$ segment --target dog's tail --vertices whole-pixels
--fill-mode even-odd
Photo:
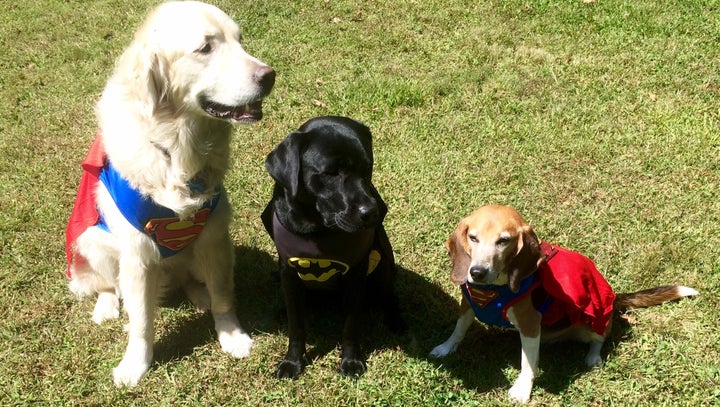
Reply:
[[[666,302],[680,299],[685,297],[698,295],[700,293],[691,287],[672,285],[667,285],[643,290],[632,293],[621,293],[617,294],[614,303],[614,308],[621,312],[628,310],[659,305]]]

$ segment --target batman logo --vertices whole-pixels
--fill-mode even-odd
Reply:
[[[288,259],[288,265],[297,270],[298,275],[302,280],[323,283],[339,273],[344,274],[349,270],[349,266],[345,263],[329,259],[323,259],[305,258],[293,257]]]

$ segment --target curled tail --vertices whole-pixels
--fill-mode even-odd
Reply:
[[[648,307],[679,299],[690,296],[694,296],[700,294],[694,289],[689,287],[683,286],[667,285],[643,290],[632,293],[622,293],[616,294],[616,298],[614,302],[614,308],[620,312],[632,309]]]

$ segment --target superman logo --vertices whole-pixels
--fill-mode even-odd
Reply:
[[[196,239],[201,232],[210,214],[210,208],[199,210],[190,220],[181,220],[177,217],[159,218],[155,218],[148,221],[144,229],[147,234],[153,236],[155,240],[159,245],[174,251],[178,251],[183,249]]]
[[[480,288],[467,284],[466,286],[471,297],[472,301],[480,307],[483,308],[492,302],[496,298],[500,295],[498,291],[490,289],[484,289]]]

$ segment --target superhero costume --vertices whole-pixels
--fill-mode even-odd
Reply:
[[[613,290],[596,268],[593,262],[582,254],[543,242],[540,246],[545,258],[536,272],[522,280],[519,293],[512,293],[508,285],[477,285],[466,283],[460,286],[463,294],[470,304],[478,320],[493,326],[513,327],[506,314],[508,308],[528,295],[532,296],[534,306],[542,315],[541,324],[546,327],[560,328],[583,323],[600,335],[604,335],[611,318],[615,296]]]
[[[75,260],[73,245],[78,237],[90,227],[97,226],[109,232],[108,226],[98,211],[96,204],[96,193],[98,182],[102,182],[113,199],[118,209],[129,223],[138,230],[149,235],[156,243],[162,256],[169,257],[180,252],[198,237],[209,216],[216,207],[224,191],[223,187],[218,187],[212,199],[206,202],[190,219],[180,220],[176,213],[169,209],[159,205],[132,187],[127,180],[122,177],[108,159],[98,134],[93,142],[85,159],[82,164],[83,172],[75,203],[66,230],[66,252],[68,263],[67,276],[71,277],[71,266]]]
[[[280,260],[286,262],[288,267],[292,268],[307,287],[328,289],[336,287],[342,275],[346,274],[352,267],[364,260],[368,261],[368,275],[374,271],[381,259],[381,252],[375,228],[352,233],[342,232],[326,232],[319,236],[313,234],[303,235],[294,233],[286,229],[280,222],[271,202],[262,213],[261,218],[266,229],[275,244]]]

